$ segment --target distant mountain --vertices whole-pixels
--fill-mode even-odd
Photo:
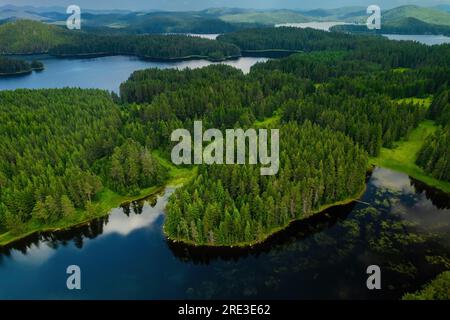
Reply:
[[[401,19],[408,18],[414,18],[421,21],[431,24],[435,25],[450,26],[450,13],[439,10],[432,8],[427,8],[411,5],[398,7],[384,12],[383,11],[382,16],[386,24],[393,21],[397,21]]]
[[[352,7],[345,7],[333,9],[318,9],[306,11],[301,11],[301,13],[309,17],[314,17],[320,20],[351,22],[355,22],[362,21],[363,18],[367,16],[365,7],[354,6]]]
[[[295,11],[287,10],[274,10],[272,11],[257,11],[242,13],[232,14],[228,14],[220,16],[220,19],[226,22],[235,23],[248,23],[266,25],[272,25],[286,23],[298,23],[309,22],[313,21],[312,17],[308,17],[301,13]]]

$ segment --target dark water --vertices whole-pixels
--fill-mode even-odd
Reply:
[[[450,203],[448,195],[430,188],[399,173],[383,169],[376,169],[368,182],[368,188],[360,202],[328,211],[309,220],[296,223],[257,248],[236,250],[214,249],[194,249],[168,243],[162,233],[165,203],[173,190],[168,188],[163,194],[145,201],[137,202],[126,208],[115,209],[107,219],[100,219],[87,226],[55,234],[37,236],[3,250],[0,256],[0,299],[25,298],[114,298],[136,299],[189,298],[301,298],[376,299],[380,298],[399,299],[405,291],[415,290],[441,272],[450,268]],[[366,268],[373,264],[381,266],[382,291],[369,291],[366,287]],[[69,291],[66,287],[66,267],[73,264],[81,266],[81,291]]]
[[[158,68],[162,69],[171,68],[176,68],[180,69],[189,68],[198,68],[213,64],[213,63],[206,60],[196,60],[177,62],[154,62],[142,60],[136,57],[122,56],[103,57],[90,59],[58,59],[47,56],[26,56],[21,58],[29,60],[38,59],[43,62],[45,66],[45,70],[27,75],[12,77],[0,77],[0,90],[11,90],[19,88],[29,88],[33,89],[42,88],[58,88],[67,87],[98,88],[118,92],[120,84],[128,79],[131,73],[137,70],[149,68]],[[248,73],[252,65],[258,62],[267,60],[267,58],[261,58],[243,57],[238,59],[222,62],[240,69],[245,73]]]

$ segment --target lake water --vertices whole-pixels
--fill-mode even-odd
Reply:
[[[98,88],[118,92],[120,84],[128,79],[131,73],[137,70],[149,68],[175,68],[179,69],[190,68],[198,68],[213,64],[212,62],[205,60],[195,60],[176,62],[152,62],[129,56],[118,56],[104,57],[89,59],[58,59],[46,56],[23,57],[29,60],[34,59],[38,59],[43,62],[45,66],[45,70],[40,72],[34,72],[29,75],[13,77],[0,77],[0,90],[11,90],[19,88],[58,88],[67,87]],[[244,73],[248,73],[252,65],[258,62],[262,62],[268,60],[266,58],[242,57],[238,59],[226,61],[222,63],[241,69]]]
[[[310,28],[319,30],[328,31],[334,26],[341,25],[349,25],[349,23],[343,22],[337,22],[328,21],[324,22],[316,22],[296,23],[290,23],[278,24],[274,26],[277,27],[286,27],[305,28]]]
[[[164,207],[174,189],[167,189],[161,194],[123,208],[114,209],[108,218],[95,220],[88,225],[67,231],[32,237],[0,251],[0,299],[26,298],[154,299],[241,298],[311,299],[316,298],[357,299],[400,298],[405,291],[415,290],[447,268],[450,261],[450,205],[448,195],[427,187],[403,174],[383,169],[376,169],[368,181],[367,189],[360,202],[327,211],[308,220],[296,223],[261,246],[251,249],[228,250],[191,248],[170,243],[163,237]],[[370,292],[366,287],[366,267],[377,264],[381,268],[382,290]],[[81,267],[81,291],[66,290],[66,267],[75,264]]]
[[[408,35],[388,34],[387,34],[382,35],[392,40],[393,40],[416,41],[423,44],[430,45],[438,45],[446,43],[450,43],[450,37],[445,36],[441,35]]]

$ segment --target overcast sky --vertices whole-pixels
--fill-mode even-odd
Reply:
[[[367,6],[372,4],[376,4],[386,9],[407,4],[415,4],[425,6],[434,6],[440,4],[450,4],[450,0],[348,0],[244,0],[246,1],[238,0],[0,0],[0,6],[8,4],[18,5],[47,6],[59,6],[66,7],[71,4],[75,4],[88,9],[109,9],[150,10],[154,9],[165,10],[177,10],[181,11],[192,10],[199,10],[207,8],[218,7],[255,8],[261,9],[272,8],[302,9],[323,8],[333,8],[345,6]]]

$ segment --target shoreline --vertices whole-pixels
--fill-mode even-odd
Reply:
[[[180,57],[169,57],[165,58],[161,57],[153,57],[149,56],[126,53],[116,53],[100,52],[95,53],[89,53],[67,54],[48,54],[52,57],[59,59],[90,59],[104,57],[122,56],[126,56],[135,57],[144,60],[156,62],[178,62],[196,60],[206,60],[212,62],[220,62],[238,59],[242,57],[242,54],[238,55],[234,55],[216,59],[208,56],[198,55],[192,55]]]
[[[121,199],[120,203],[114,207],[102,210],[97,214],[84,218],[79,221],[73,222],[68,222],[59,226],[51,226],[39,228],[22,233],[17,235],[13,235],[5,240],[1,240],[1,238],[9,234],[10,230],[0,235],[0,249],[8,246],[39,233],[49,233],[61,231],[79,227],[88,224],[94,220],[100,218],[110,215],[112,209],[119,206],[127,204],[134,201],[139,201],[157,194],[164,190],[169,184],[160,186],[154,186],[147,189],[147,191],[141,191],[141,194],[134,196],[118,196],[123,199]]]
[[[257,246],[262,245],[268,241],[273,237],[282,232],[293,224],[297,222],[314,216],[314,215],[322,213],[328,210],[336,207],[348,205],[357,201],[363,196],[367,189],[367,182],[365,182],[361,190],[358,194],[351,198],[349,198],[329,204],[321,206],[319,209],[311,212],[305,217],[291,219],[286,225],[278,227],[270,231],[268,234],[264,235],[264,238],[259,240],[248,242],[241,242],[234,244],[225,245],[207,244],[198,244],[192,241],[188,240],[171,238],[167,233],[164,225],[162,229],[163,233],[167,240],[175,244],[179,244],[195,248],[219,248],[234,249],[232,248],[241,249],[251,249]],[[370,170],[367,171],[370,173]]]

